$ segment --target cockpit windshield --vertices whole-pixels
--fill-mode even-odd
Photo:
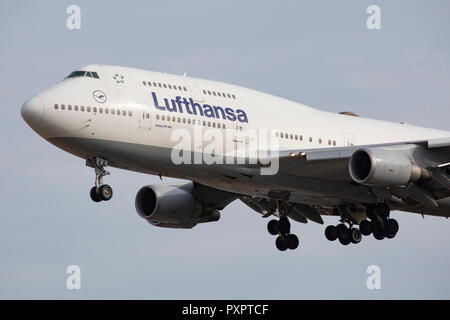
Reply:
[[[65,78],[85,77],[89,77],[99,79],[98,73],[97,72],[87,71],[74,71]]]

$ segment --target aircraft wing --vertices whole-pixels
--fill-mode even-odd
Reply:
[[[312,187],[317,186],[313,181],[321,181],[322,185],[315,190],[316,194],[320,194],[322,189],[324,199],[329,192],[345,192],[345,188],[352,188],[355,195],[353,203],[358,204],[365,203],[361,196],[370,194],[388,199],[393,199],[396,204],[394,208],[398,210],[441,216],[450,216],[450,138],[437,139],[380,144],[317,149],[287,150],[279,153],[279,174],[282,178],[278,178],[277,182],[282,185],[284,181],[307,181]],[[354,181],[350,175],[349,164],[351,157],[357,150],[381,149],[396,153],[403,153],[415,164],[424,169],[426,177],[417,181],[411,181],[401,186],[381,186],[360,184]],[[264,204],[263,199],[246,199],[245,203],[252,206],[257,205],[262,208]],[[310,205],[320,214],[331,214],[325,210],[321,212],[320,206]],[[304,189],[297,191],[301,198],[308,191]],[[256,210],[263,214],[270,211],[266,205],[262,210]],[[303,215],[314,221],[320,221],[316,214],[316,219],[306,215],[303,209]],[[347,203],[352,200],[342,198]],[[296,192],[290,192],[290,197]],[[280,186],[277,190],[284,190]]]
[[[352,181],[350,176],[348,167],[349,159],[355,151],[368,148],[383,148],[395,150],[396,149],[409,148],[412,150],[422,150],[420,155],[416,161],[429,167],[441,168],[450,165],[450,137],[428,140],[399,142],[391,143],[340,147],[312,149],[292,150],[287,150],[279,152],[280,172],[295,175],[299,175],[307,177],[320,178],[332,180],[345,180]]]

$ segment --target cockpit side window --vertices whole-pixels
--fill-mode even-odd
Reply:
[[[82,77],[85,75],[86,71],[73,71],[72,73],[67,76],[67,78]]]
[[[85,71],[74,71],[65,78],[85,77],[89,77],[99,79],[98,73],[97,72]]]

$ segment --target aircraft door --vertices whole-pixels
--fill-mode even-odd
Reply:
[[[137,109],[140,110],[139,119],[139,128],[145,130],[150,130],[151,128],[151,120],[152,116],[151,111],[149,104],[143,102],[139,103],[140,108]]]

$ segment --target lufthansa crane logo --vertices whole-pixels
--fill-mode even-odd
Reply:
[[[98,103],[102,103],[106,102],[106,96],[104,92],[100,90],[97,90],[93,92],[93,94],[94,100],[98,102]]]

